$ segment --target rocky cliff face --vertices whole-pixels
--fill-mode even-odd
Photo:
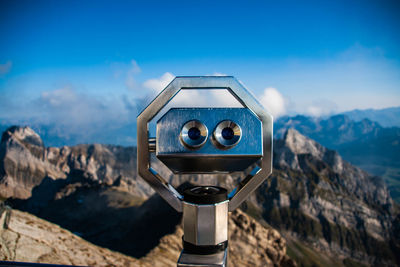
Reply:
[[[388,131],[377,123],[373,121],[366,119],[359,121],[354,121],[345,115],[337,115],[324,119],[299,115],[294,117],[285,117],[278,119],[275,123],[275,136],[278,138],[283,138],[287,130],[294,128],[302,134],[316,140],[321,143],[330,148],[334,148],[342,144],[360,140],[371,139],[378,136],[382,132]]]
[[[88,249],[88,243],[62,229],[28,214],[13,210],[8,229],[3,229],[4,251],[0,252],[2,259],[54,263],[123,266],[174,266],[180,253],[182,232],[180,224],[181,216],[170,207],[157,195],[151,196],[152,190],[140,179],[136,178],[136,149],[99,145],[80,145],[72,147],[46,148],[38,135],[29,128],[12,127],[3,134],[1,164],[3,172],[1,178],[4,197],[12,197],[9,203],[18,208],[27,211],[69,230],[94,244],[112,249],[134,257],[129,257],[94,246]],[[261,225],[242,212],[237,211],[230,217],[231,257],[231,266],[295,266],[296,264],[286,256],[286,242],[275,229]],[[192,175],[173,178],[166,168],[160,164],[155,167],[175,185],[185,180],[203,183],[211,182],[233,187],[233,177],[215,181],[215,177],[209,176],[200,177]],[[105,261],[100,263],[98,256],[105,252]],[[26,223],[32,227],[27,232],[21,225]],[[73,240],[62,244],[53,244],[59,240]],[[22,256],[30,253],[37,245],[37,250],[29,257]],[[70,245],[75,247],[71,252],[66,251]],[[77,250],[89,253],[76,253]],[[110,261],[116,256],[115,262]],[[25,239],[19,239],[23,234]],[[28,247],[25,243],[33,244]]]
[[[283,139],[276,141],[274,149],[274,172],[268,182],[264,184],[257,193],[256,201],[251,201],[263,218],[275,227],[283,231],[288,235],[304,241],[316,249],[339,259],[351,258],[367,264],[391,265],[396,259],[397,248],[392,245],[393,224],[395,213],[395,208],[385,185],[379,177],[372,176],[343,160],[336,151],[329,150],[312,140],[305,137],[295,130],[289,128]]]
[[[109,146],[96,144],[92,145],[80,145],[72,147],[64,147],[60,148],[54,147],[44,147],[41,139],[38,134],[28,127],[11,127],[3,133],[0,146],[0,195],[5,198],[10,197],[25,199],[31,197],[33,188],[40,185],[45,178],[53,180],[61,179],[70,180],[77,176],[79,176],[98,184],[109,184],[118,183],[119,187],[123,187],[128,191],[134,194],[142,197],[151,195],[153,192],[149,186],[141,179],[137,179],[136,168],[136,148],[132,147]]]
[[[276,230],[268,226],[264,226],[240,210],[236,210],[230,214],[229,223],[229,251],[228,266],[272,266],[297,266],[297,264],[286,255],[286,242]],[[179,226],[174,234],[167,235],[160,240],[160,244],[145,257],[141,259],[144,262],[152,264],[152,266],[158,266],[161,262],[167,266],[173,266],[175,265],[182,247],[181,244],[181,238],[183,234],[183,229]]]
[[[45,149],[42,141],[38,135],[33,130],[28,127],[21,128],[19,127],[12,127],[3,133],[0,145],[0,194],[4,197],[14,196],[20,198],[26,198],[30,196],[32,188],[40,183],[44,177],[48,176],[54,178],[66,178],[65,173],[55,166],[45,160]]]
[[[302,135],[297,131],[293,129],[289,129],[286,133],[283,139],[275,141],[274,160],[274,167],[278,170],[290,169],[295,171],[299,171],[307,175],[312,172],[321,176],[330,174],[334,174],[338,177],[334,180],[326,178],[326,182],[330,182],[331,186],[321,183],[325,188],[333,191],[333,182],[337,182],[341,189],[345,190],[363,201],[381,205],[389,209],[393,206],[389,193],[382,179],[372,176],[367,173],[343,160],[337,152],[326,148],[313,140]]]
[[[173,236],[180,221],[179,215],[157,196],[151,196],[152,191],[141,179],[136,177],[136,148],[98,145],[83,145],[59,148],[45,148],[36,134],[27,128],[14,127],[5,132],[1,142],[0,180],[3,196],[14,196],[13,205],[72,231],[93,243],[139,258],[149,254],[164,237],[181,239]],[[288,254],[305,265],[328,266],[347,265],[354,262],[369,265],[389,265],[399,263],[399,242],[397,209],[389,195],[386,186],[379,177],[372,176],[343,160],[337,152],[328,149],[290,128],[283,137],[274,143],[274,173],[242,208],[262,224],[266,222],[281,231],[289,241]],[[230,176],[185,175],[173,177],[164,165],[154,162],[156,169],[174,185],[187,181],[200,184],[219,184],[231,189],[239,177],[236,173]],[[239,250],[246,251],[245,242],[268,251],[269,238],[257,238],[251,227],[238,230],[236,238],[245,240]],[[267,258],[276,264],[283,258],[270,251]],[[260,262],[259,252],[246,256],[255,262]],[[168,246],[161,241],[159,249],[163,252]],[[238,256],[240,251],[234,251],[230,257]],[[240,258],[235,258],[235,262],[240,262]]]
[[[337,150],[344,159],[372,174],[382,176],[388,185],[392,198],[399,203],[400,203],[400,133],[400,127],[385,128],[373,121],[366,119],[355,121],[344,115],[337,115],[324,119],[300,116],[279,118],[274,124],[275,136],[282,139],[288,129],[293,128],[308,137],[331,149]]]
[[[156,247],[146,256],[138,259],[94,245],[58,226],[38,218],[30,214],[16,210],[5,210],[0,217],[0,260],[71,265],[100,266],[136,266],[141,267],[160,266],[175,266],[181,250],[181,238],[183,234],[181,226],[177,226],[174,233],[164,236]],[[229,223],[230,243],[230,251],[229,266],[297,266],[286,254],[286,242],[275,229],[264,227],[241,211],[236,211],[231,215]]]
[[[144,264],[134,258],[96,246],[86,241],[66,230],[58,226],[36,217],[30,214],[16,210],[9,210],[2,213],[0,220],[0,260],[11,261],[59,264],[69,265],[100,266],[153,266],[148,264]]]
[[[44,147],[43,142],[38,134],[28,127],[11,127],[3,133],[0,145],[0,196],[5,198],[12,197],[20,199],[26,199],[31,198],[34,187],[41,187],[43,182],[49,184],[57,180],[64,180],[64,184],[69,184],[81,181],[99,185],[114,185],[138,197],[147,198],[155,192],[143,180],[137,176],[136,163],[136,148],[97,144],[89,145],[80,145],[69,147]],[[160,174],[176,187],[186,181],[208,184],[222,185],[230,189],[234,188],[234,179],[230,176],[217,179],[211,175],[182,175],[174,176],[169,169],[159,161],[153,160],[152,165]]]

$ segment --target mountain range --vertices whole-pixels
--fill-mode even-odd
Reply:
[[[136,121],[132,119],[122,122],[116,123],[113,121],[105,121],[103,126],[91,127],[74,127],[66,128],[62,121],[58,121],[52,122],[48,121],[44,122],[36,121],[11,120],[0,117],[0,133],[13,125],[27,125],[40,135],[46,146],[60,147],[66,145],[70,146],[80,144],[89,144],[94,143],[109,144],[127,146],[131,146],[136,145]],[[375,110],[373,109],[361,110],[354,110],[338,114],[336,115],[344,115],[354,122],[359,122],[365,119],[375,122],[384,127],[400,127],[400,107],[395,107],[391,108]],[[322,118],[325,120],[329,120],[332,116]]]
[[[0,214],[0,260],[23,262],[31,262],[86,266],[121,266],[143,267],[166,266],[175,266],[177,259],[182,248],[181,241],[183,230],[179,225],[172,234],[167,234],[160,239],[158,245],[145,256],[139,259],[95,245],[59,226],[37,217],[29,213],[7,209]],[[229,221],[230,227],[230,238],[231,239],[229,266],[282,266],[293,267],[297,264],[286,255],[286,242],[276,230],[262,225],[255,220],[239,210],[232,213]],[[249,243],[249,236],[257,238],[255,242]],[[251,253],[255,250],[259,253]]]
[[[58,148],[44,147],[39,135],[28,127],[12,127],[3,133],[0,149],[0,165],[1,195],[10,206],[30,213],[21,213],[14,209],[9,211],[2,209],[3,229],[1,236],[0,259],[65,264],[84,264],[100,266],[171,266],[175,265],[182,247],[181,242],[183,231],[180,225],[181,216],[156,195],[144,181],[136,176],[136,148],[98,145],[84,145]],[[230,266],[297,266],[286,254],[286,242],[277,231],[267,225],[262,225],[241,211],[236,211],[230,215],[229,231],[231,243],[230,250]],[[8,211],[11,215],[8,224],[4,216]],[[28,230],[20,225],[28,221]],[[81,237],[96,245],[89,245]],[[64,240],[59,245],[55,240]],[[70,231],[61,230],[59,226]],[[251,254],[257,250],[258,254]],[[101,259],[102,252],[105,257]],[[40,220],[37,216],[47,221]]]
[[[388,184],[392,197],[400,203],[400,128],[395,127],[387,128],[383,127],[379,124],[368,119],[357,121],[351,120],[347,115],[336,115],[326,119],[303,116],[298,115],[294,117],[285,117],[278,119],[275,123],[275,138],[281,138],[287,130],[292,128],[297,130],[302,134],[315,140],[325,146],[331,149],[337,150],[344,159],[361,168],[375,175],[382,176]]]
[[[230,233],[234,260],[232,266],[266,266],[273,265],[292,266],[297,264],[301,266],[392,266],[400,263],[399,208],[393,201],[383,180],[379,177],[371,175],[345,161],[338,153],[323,146],[293,129],[287,129],[274,143],[274,173],[241,207],[242,212],[233,214],[229,225],[237,225]],[[107,145],[80,145],[69,147],[45,147],[39,135],[28,127],[12,127],[3,133],[0,148],[0,193],[14,209],[19,209],[61,226],[91,243],[140,259],[156,250],[165,252],[165,247],[173,247],[175,252],[168,253],[177,256],[180,246],[162,240],[175,234],[180,224],[181,217],[150,189],[147,184],[136,175],[136,148]],[[232,189],[241,177],[237,172],[229,175],[174,175],[161,163],[154,161],[151,165],[181,191],[188,184],[216,184]],[[266,234],[274,228],[280,231],[273,234]]]
[[[392,108],[376,109],[369,109],[361,110],[357,109],[342,113],[340,113],[347,116],[351,119],[355,121],[360,121],[364,119],[368,119],[372,121],[376,121],[377,122],[384,127],[400,127],[400,107],[390,107]]]

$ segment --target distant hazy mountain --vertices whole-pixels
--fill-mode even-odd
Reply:
[[[25,210],[69,230],[96,245],[109,248],[140,259],[128,264],[120,261],[130,258],[104,250],[104,263],[100,264],[96,263],[100,248],[93,246],[97,251],[87,247],[87,243],[72,234],[60,236],[61,230],[52,224],[39,220],[32,215],[11,211],[10,230],[2,229],[3,224],[0,219],[0,237],[4,242],[0,248],[0,260],[24,260],[65,264],[69,264],[73,253],[77,253],[77,259],[72,263],[96,266],[175,266],[182,246],[183,229],[179,224],[182,217],[148,187],[143,180],[137,177],[136,168],[136,148],[100,145],[82,145],[58,148],[44,147],[39,135],[27,127],[11,127],[3,134],[0,149],[0,171],[1,197],[13,197],[7,201],[12,206]],[[286,241],[276,230],[267,225],[263,225],[239,210],[230,214],[229,224],[230,246],[229,266],[293,266],[297,266],[286,254]],[[158,170],[166,167],[161,164],[152,166]],[[115,262],[110,264],[111,258],[115,256]],[[82,253],[80,249],[94,254]],[[58,242],[50,249],[54,241]],[[64,250],[71,250],[68,254]],[[29,233],[25,230],[29,227]]]
[[[254,213],[260,214],[270,224],[288,235],[289,241],[293,236],[307,244],[313,244],[321,254],[339,258],[349,258],[348,264],[352,267],[351,258],[372,266],[383,266],[390,263],[384,261],[397,256],[389,251],[398,249],[398,239],[385,236],[387,232],[393,233],[388,227],[386,216],[392,217],[392,224],[396,213],[385,184],[381,178],[372,176],[342,159],[336,151],[328,149],[316,142],[302,135],[294,129],[289,129],[282,138],[274,141],[274,171],[268,182],[263,184],[256,194],[257,201],[247,203],[258,203],[257,207],[250,207]],[[336,265],[320,262],[321,266],[334,266]]]
[[[400,107],[391,107],[393,108],[377,109],[372,109],[358,110],[358,109],[342,113],[343,114],[349,116],[352,120],[359,121],[366,119],[377,122],[384,127],[400,127]]]
[[[106,123],[104,127],[92,128],[85,127],[85,129],[74,128],[73,130],[65,130],[65,126],[62,126],[62,122],[50,123],[46,124],[34,122],[24,123],[18,123],[18,125],[27,125],[40,135],[46,146],[54,146],[58,147],[66,145],[70,146],[80,144],[91,144],[95,143],[128,146],[132,146],[136,144],[136,128],[135,119],[123,123],[115,124],[112,122]],[[378,110],[371,109],[363,110],[355,110],[343,113],[338,115],[346,115],[348,119],[357,122],[361,122],[365,119],[379,124],[383,127],[400,127],[400,107],[395,107]],[[12,123],[0,118],[0,133],[9,127],[15,125]],[[311,136],[306,133],[298,129],[301,133]],[[329,147],[329,144],[322,142],[325,145]],[[311,119],[312,122],[319,119]],[[347,138],[344,135],[339,138]],[[360,136],[356,135],[357,139]],[[299,118],[305,116],[298,116]],[[335,118],[336,116],[331,117]]]
[[[151,196],[152,192],[136,174],[136,153],[134,148],[106,145],[83,145],[59,148],[44,147],[40,137],[29,128],[13,127],[3,134],[0,149],[0,186],[2,197],[15,197],[10,203],[15,206],[77,233],[90,242],[137,257],[143,256],[160,242],[160,238],[173,232],[179,222],[179,215],[157,196]],[[268,223],[279,229],[288,241],[288,255],[304,266],[358,266],[362,264],[378,266],[390,266],[400,263],[399,235],[397,230],[398,212],[381,178],[372,176],[342,159],[337,152],[326,148],[290,128],[274,144],[274,174],[250,198],[242,208],[262,224]],[[238,241],[234,257],[250,260],[251,264],[237,262],[239,266],[265,266],[282,265],[285,246],[278,237],[271,241],[273,234],[266,236],[257,234],[259,226],[242,216],[237,216],[238,222],[230,222],[230,230],[233,223],[239,223],[236,236],[231,239],[232,246]],[[181,184],[184,180],[198,184],[218,184],[231,188],[237,178],[237,174],[226,176],[165,176],[173,185]],[[163,164],[151,165],[161,173],[167,169]],[[254,255],[245,256],[255,251],[254,245],[258,248]]]
[[[323,119],[303,116],[287,117],[282,118],[275,122],[275,137],[282,137],[288,129],[293,128],[300,132],[300,133],[313,139],[327,147],[336,150],[348,161],[375,175],[383,176],[387,182],[392,196],[396,201],[400,202],[400,128],[395,127],[385,128],[375,122],[368,119],[364,119],[360,121],[355,121],[344,115],[336,115],[326,119]]]
[[[275,137],[283,137],[283,134],[290,128],[295,128],[302,134],[311,138],[317,141],[326,147],[337,150],[345,159],[371,173],[377,175],[384,177],[388,184],[393,198],[400,203],[400,128],[395,127],[389,128],[385,128],[378,123],[368,119],[363,119],[359,121],[354,120],[346,115],[340,114],[325,119],[303,116],[299,115],[294,117],[284,117],[277,120],[274,125]],[[132,123],[121,126],[110,127],[106,129],[92,129],[89,131],[79,131],[74,134],[63,132],[55,125],[31,125],[31,128],[40,135],[43,141],[46,146],[59,147],[66,145],[89,144],[93,143],[131,146],[136,144],[136,125]],[[393,113],[399,109],[394,108],[375,112],[382,112]],[[0,130],[5,130],[9,125],[0,122]]]
[[[67,145],[70,146],[80,144],[92,144],[96,143],[103,144],[111,144],[116,145],[131,146],[136,144],[136,123],[128,123],[124,125],[114,126],[111,125],[107,128],[95,128],[88,130],[78,130],[66,132],[56,124],[47,124],[29,123],[24,125],[28,126],[40,135],[43,141],[46,146],[59,147]],[[15,124],[5,122],[0,120],[0,131],[2,132]]]

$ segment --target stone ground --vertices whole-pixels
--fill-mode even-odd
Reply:
[[[71,265],[96,266],[137,266],[141,267],[154,266],[175,266],[181,249],[181,237],[183,233],[181,226],[178,226],[175,233],[166,236],[161,239],[159,245],[143,258],[137,259],[89,243],[78,236],[56,225],[24,212],[3,207],[0,219],[0,260]],[[229,266],[295,266],[294,262],[286,255],[286,242],[277,231],[271,228],[266,228],[241,211],[236,211],[231,214],[229,222],[230,232]]]

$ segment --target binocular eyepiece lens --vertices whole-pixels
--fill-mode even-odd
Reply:
[[[192,192],[192,193],[200,195],[211,195],[216,194],[220,192],[219,188],[215,187],[203,186],[199,187],[195,187],[189,190]]]
[[[242,135],[242,131],[239,125],[232,121],[228,120],[224,120],[217,125],[214,131],[212,139],[213,144],[218,148],[224,150],[229,149],[233,147],[238,144],[240,140]],[[192,120],[185,123],[182,128],[180,134],[180,140],[183,145],[187,148],[192,149],[198,149],[203,146],[206,142],[208,137],[208,130],[206,126],[201,122],[197,120]]]
[[[193,140],[196,140],[200,138],[201,134],[200,130],[198,128],[194,127],[193,127],[189,129],[188,133],[188,137]]]
[[[208,130],[206,126],[201,122],[197,120],[192,120],[187,122],[186,122],[182,128],[180,135],[180,140],[183,145],[190,149],[197,149],[201,147],[206,142],[208,135]]]
[[[223,129],[221,133],[223,138],[227,140],[231,140],[234,136],[234,130],[233,132],[232,128],[227,127]]]
[[[218,148],[223,149],[229,149],[233,147],[237,144],[238,144],[241,138],[242,134],[242,132],[240,126],[234,122],[229,120],[225,120],[225,121],[220,122],[215,129],[213,135],[213,139],[214,143]]]

